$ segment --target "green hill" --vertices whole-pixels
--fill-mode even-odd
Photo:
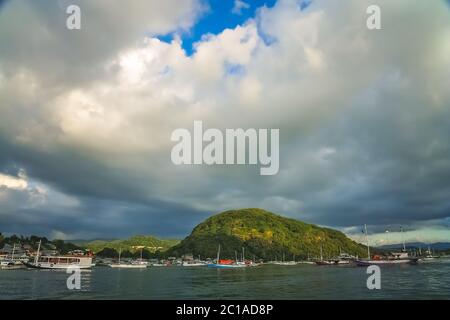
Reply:
[[[79,245],[83,247],[91,250],[95,253],[99,252],[106,248],[113,249],[117,251],[120,249],[123,251],[135,252],[140,251],[141,248],[147,251],[152,252],[163,252],[177,244],[180,240],[173,240],[159,239],[153,236],[138,235],[124,240],[95,240],[87,242],[79,243]]]
[[[339,231],[306,223],[293,219],[283,217],[261,209],[243,209],[227,211],[211,217],[195,227],[191,234],[177,245],[167,251],[166,254],[178,256],[189,253],[206,257],[216,257],[218,245],[221,244],[221,258],[235,258],[235,251],[240,252],[243,246],[246,251],[246,256],[260,258],[267,260],[276,259],[280,260],[283,253],[288,261],[295,255],[297,259],[306,258],[309,254],[311,258],[319,256],[322,245],[324,258],[338,255],[340,250],[355,255],[366,256],[366,247],[351,240]]]

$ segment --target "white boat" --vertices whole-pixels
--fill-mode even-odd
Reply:
[[[148,264],[147,262],[142,259],[142,250],[141,253],[141,259],[136,261],[133,261],[129,263],[122,263],[121,260],[121,249],[119,249],[119,256],[118,263],[115,263],[109,264],[109,267],[114,268],[118,268],[137,269],[142,269],[147,268]]]
[[[439,256],[435,255],[433,255],[433,252],[432,252],[430,247],[429,246],[426,252],[426,255],[419,260],[427,261],[431,261],[439,258]]]
[[[77,267],[81,269],[88,269],[96,265],[92,263],[92,256],[40,256],[41,241],[40,240],[38,247],[37,253],[33,262],[29,262],[21,261],[25,266],[29,268],[40,269],[66,269],[70,268]]]
[[[163,263],[157,262],[159,263],[152,263],[151,266],[154,267],[166,267],[170,266],[170,263]]]
[[[307,256],[307,260],[301,260],[296,263],[299,264],[307,264],[314,265],[315,263],[315,262],[310,260],[310,256],[308,251]]]
[[[110,264],[109,266],[112,268],[120,268],[137,269],[143,269],[147,268],[147,265],[133,264],[129,263],[131,264],[122,263],[118,263],[116,264]]]
[[[340,253],[335,260],[336,264],[339,265],[347,265],[351,264],[355,259],[356,261],[356,257],[349,254],[341,251],[341,247],[340,249],[339,247]]]
[[[88,269],[96,265],[92,263],[92,257],[84,256],[41,256],[33,262],[23,262],[24,265],[29,268],[44,269],[67,269],[73,267],[77,267],[81,269]]]
[[[323,248],[321,244],[320,251],[320,260],[315,261],[315,264],[321,266],[335,265],[336,263],[336,261],[331,259],[324,259],[323,256]]]
[[[7,255],[5,259],[0,260],[0,269],[3,270],[11,270],[24,268],[24,266],[22,262],[27,262],[29,258],[25,257],[26,258],[22,257],[16,258],[15,255],[15,248],[16,248],[15,244],[14,244],[11,256],[12,257],[8,258]]]
[[[285,261],[285,256],[283,253],[282,260],[283,261],[276,261],[272,264],[284,266],[290,266],[297,265],[297,262],[295,260],[295,255],[293,258],[294,260],[290,261]]]
[[[201,261],[183,261],[182,264],[183,267],[193,267],[206,266],[206,263]]]
[[[0,261],[0,269],[3,270],[11,270],[20,269],[24,267],[21,261],[14,261],[9,259],[5,259]]]
[[[290,266],[297,265],[297,262],[293,261],[278,261],[274,263],[275,265]]]

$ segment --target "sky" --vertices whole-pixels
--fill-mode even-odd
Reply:
[[[207,217],[228,209],[258,207],[307,222],[336,228],[361,241],[361,227],[367,224],[371,240],[377,244],[405,241],[450,241],[450,37],[450,10],[448,1],[376,0],[381,9],[382,30],[368,30],[366,8],[375,1],[238,0],[128,1],[126,6],[119,0],[4,1],[0,2],[0,233],[37,234],[61,239],[123,238],[135,234],[152,234],[167,238],[182,238]],[[170,161],[172,131],[178,128],[192,129],[194,120],[201,120],[207,128],[278,128],[280,132],[280,171],[274,176],[260,176],[258,166],[176,166]],[[81,30],[68,30],[66,9],[71,3],[81,7]]]

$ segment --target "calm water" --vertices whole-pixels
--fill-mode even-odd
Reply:
[[[450,299],[450,259],[416,265],[390,266],[381,268],[381,290],[368,290],[366,286],[367,275],[364,267],[323,267],[311,265],[281,266],[266,265],[255,268],[250,268],[221,270],[204,267],[153,267],[141,270],[121,269],[114,269],[106,267],[97,267],[90,271],[82,272],[82,290],[68,290],[66,286],[67,274],[63,271],[27,270],[0,270],[0,299],[381,299]]]

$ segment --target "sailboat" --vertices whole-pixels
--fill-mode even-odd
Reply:
[[[237,259],[237,253],[235,253],[236,255],[236,259],[235,261],[231,260],[228,260],[220,259],[220,245],[219,243],[217,256],[216,261],[216,263],[212,263],[207,265],[208,267],[215,268],[223,269],[234,268],[244,268],[250,266],[243,262],[238,262]]]
[[[413,264],[417,263],[418,259],[417,257],[410,257],[406,249],[404,239],[403,240],[403,250],[400,252],[392,252],[388,257],[383,257],[375,255],[372,259],[370,253],[370,249],[367,230],[367,226],[364,225],[365,234],[366,238],[368,256],[366,260],[359,259],[355,260],[356,264],[359,266],[382,265],[401,264]],[[401,228],[401,232],[403,235],[403,228]]]
[[[24,266],[22,263],[22,261],[29,261],[18,258],[20,259],[15,259],[15,253],[16,245],[14,242],[11,256],[11,258],[6,257],[5,259],[0,260],[0,269],[3,270],[10,270],[23,268]]]
[[[282,261],[280,261],[282,262],[278,261],[273,264],[285,266],[290,266],[295,265],[298,263],[295,260],[295,255],[293,256],[293,260],[291,261],[285,261],[285,254],[283,253],[282,257]]]
[[[324,260],[323,257],[323,247],[321,244],[320,251],[320,260],[316,261],[315,263],[320,266],[333,265],[337,264],[336,263],[336,261],[332,260]]]
[[[109,267],[114,268],[123,268],[136,269],[140,269],[147,268],[147,263],[140,263],[136,262],[126,263],[121,263],[121,249],[119,249],[119,254],[118,263],[115,263],[109,264]],[[141,252],[141,262],[145,262],[142,259],[142,249]]]
[[[434,260],[440,257],[436,255],[433,255],[433,251],[432,253],[431,249],[429,245],[428,248],[426,252],[426,255],[422,258],[421,259],[421,260],[428,261]]]
[[[308,264],[313,265],[316,263],[310,259],[310,255],[308,250],[307,252],[307,256],[306,260],[301,260],[296,263],[299,264]]]
[[[144,260],[143,257],[143,248],[141,248],[140,253],[140,258],[136,260],[131,262],[131,264],[136,265],[143,265],[147,267],[148,265],[148,261]]]

